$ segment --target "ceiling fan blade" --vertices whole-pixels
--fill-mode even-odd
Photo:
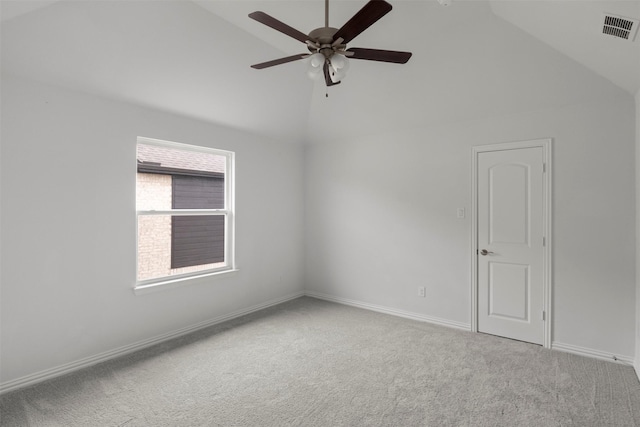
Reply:
[[[354,54],[347,57],[351,59],[360,59],[403,64],[407,62],[413,54],[410,52],[392,51],[386,50],[359,48],[350,48],[345,51],[350,52]]]
[[[392,10],[392,6],[384,0],[371,0],[334,34],[334,40],[340,38],[344,39],[342,43],[347,44],[374,23],[390,11]]]
[[[328,62],[325,62],[323,69],[324,73],[325,81],[327,87],[339,84],[341,83],[340,81],[334,82],[331,77]]]
[[[262,69],[290,62],[304,58],[310,55],[307,53],[293,55],[292,56],[281,58],[275,60],[269,61],[262,63],[251,65],[251,68],[258,69]]]
[[[251,18],[280,32],[304,43],[309,40],[310,40],[309,36],[299,31],[280,21],[261,11],[257,11],[247,15]]]

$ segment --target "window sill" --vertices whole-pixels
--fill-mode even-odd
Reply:
[[[230,270],[218,271],[173,279],[169,279],[151,283],[136,285],[133,289],[135,295],[139,295],[176,288],[193,284],[195,280],[206,278],[218,278],[233,274],[239,271],[238,269],[228,269]]]

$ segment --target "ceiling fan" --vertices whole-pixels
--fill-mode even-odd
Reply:
[[[410,59],[412,52],[407,52],[362,48],[347,48],[347,44],[378,20],[391,11],[392,7],[389,3],[383,0],[371,0],[339,29],[330,27],[328,23],[329,5],[329,0],[325,0],[325,26],[313,30],[307,35],[261,11],[256,11],[247,16],[280,32],[306,44],[310,53],[302,53],[250,66],[255,69],[261,69],[294,61],[305,58],[310,58],[310,66],[309,73],[311,77],[323,74],[327,86],[337,85],[345,75],[348,64],[346,58],[377,61],[404,64]]]

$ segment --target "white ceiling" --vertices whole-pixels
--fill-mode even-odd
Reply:
[[[541,0],[497,0],[487,2],[496,15],[602,75],[633,95],[640,89],[640,36],[632,43],[601,34],[601,21],[603,11],[640,20],[640,1],[619,0],[592,1],[568,0],[545,1]],[[284,1],[254,0],[242,0],[231,3],[208,0],[193,0],[198,4],[246,31],[289,54],[297,53],[300,49],[298,42],[254,21],[246,18],[249,12],[261,10],[305,33],[324,25],[324,2],[311,0]],[[366,1],[330,1],[329,25],[338,28],[359,10]],[[401,46],[406,37],[402,31],[388,31],[384,38],[389,46]],[[424,27],[422,15],[407,17],[411,20],[403,24],[400,29],[410,26]],[[400,8],[405,3],[432,3],[436,6],[436,0],[396,0],[390,2]],[[454,0],[447,13],[454,14],[456,9],[473,0]],[[362,38],[372,33],[368,32],[357,38],[357,44],[362,43]]]
[[[270,75],[251,69],[248,65],[259,55],[279,56],[280,52],[189,1],[57,1],[31,11],[6,6],[14,3],[2,0],[3,16],[14,16],[2,22],[2,68],[3,72],[165,111],[279,139],[298,141],[304,136],[312,90],[306,75],[287,69],[280,73]],[[278,90],[286,86],[291,90]]]
[[[640,1],[491,1],[491,7],[495,14],[606,78],[633,95],[640,90],[640,35],[636,35],[635,41],[631,42],[601,33],[603,13],[608,13],[640,20]]]
[[[0,18],[2,21],[6,21],[16,17],[30,12],[54,3],[60,0],[24,0],[20,1],[14,0],[4,0],[0,2]]]
[[[351,70],[342,84],[326,91],[322,83],[307,80],[303,60],[259,71],[248,65],[306,51],[303,44],[248,18],[246,14],[259,9],[305,33],[324,25],[324,2],[320,0],[200,0],[175,2],[96,0],[69,1],[59,0],[27,1],[1,0],[0,5],[2,20],[2,70],[6,72],[168,111],[280,139],[299,140],[339,137],[449,121],[458,121],[593,100],[623,91],[633,95],[640,90],[640,35],[631,43],[600,34],[599,22],[604,11],[639,19],[640,1],[456,1],[449,7],[441,7],[436,0],[390,0],[395,9],[355,39],[349,46],[412,51],[414,55],[406,65],[351,60]],[[330,26],[340,27],[364,5],[365,0],[331,0],[330,5]]]

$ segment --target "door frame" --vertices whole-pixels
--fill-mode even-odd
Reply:
[[[472,170],[471,177],[472,181],[471,238],[471,328],[471,332],[478,332],[478,234],[478,184],[477,180],[478,166],[478,153],[539,147],[543,148],[543,230],[545,241],[543,248],[543,299],[544,321],[543,346],[551,349],[552,335],[552,321],[553,317],[552,308],[552,250],[553,246],[552,227],[552,170],[552,138],[541,139],[482,145],[472,147]]]

